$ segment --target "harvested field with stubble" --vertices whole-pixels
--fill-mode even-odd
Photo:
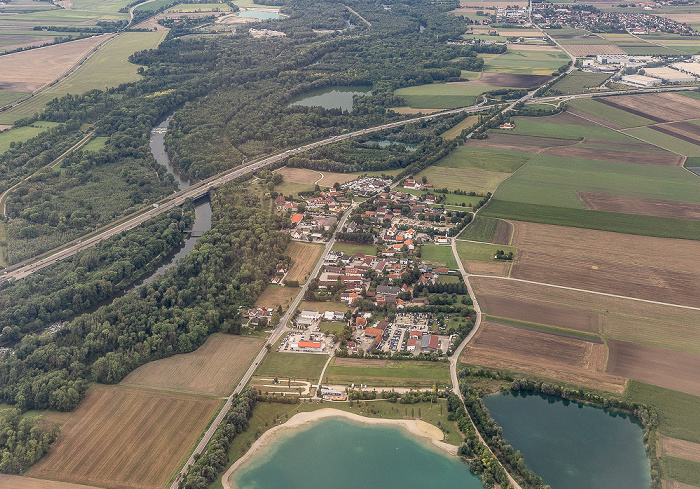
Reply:
[[[698,396],[700,392],[700,356],[691,353],[675,351],[664,348],[615,340],[609,340],[608,344],[610,351],[607,372],[614,375],[622,376],[643,382]]]
[[[275,171],[284,177],[284,182],[303,184],[313,184],[322,178],[323,175],[317,171],[301,168],[282,167]]]
[[[4,474],[0,474],[0,489],[85,489],[98,489],[93,486],[88,486],[80,484],[75,484],[57,481],[46,480],[20,476]]]
[[[488,315],[584,331],[597,331],[606,338],[634,342],[700,354],[700,337],[697,333],[697,326],[700,322],[700,311],[686,309],[594,294],[496,278],[482,277],[471,277],[471,282],[483,311]]]
[[[638,115],[656,122],[668,122],[689,120],[698,118],[700,111],[700,100],[692,99],[676,93],[658,93],[654,94],[624,95],[622,96],[600,98],[598,101],[607,105],[624,110],[633,114]]]
[[[649,199],[620,195],[615,195],[602,193],[584,192],[577,192],[577,194],[588,209],[618,213],[648,215],[689,220],[700,220],[700,204],[654,199]]]
[[[62,427],[59,440],[46,456],[32,468],[29,474],[35,477],[121,489],[162,489],[188,454],[222,402],[218,399],[210,399],[117,387],[96,386],[91,389],[70,418]]]
[[[574,56],[579,57],[602,55],[627,54],[621,48],[613,44],[566,44],[566,50]]]
[[[604,373],[606,357],[606,348],[604,344],[573,337],[504,324],[492,321],[486,321],[472,341],[465,349],[460,359],[464,363],[500,369],[508,369],[537,375],[611,392],[623,393],[626,379]]]
[[[610,232],[523,222],[515,222],[515,230],[512,245],[518,248],[519,254],[513,266],[511,276],[515,278],[634,297],[663,302],[700,307],[700,298],[696,292],[700,286],[700,264],[695,260],[679,260],[679,257],[692,257],[697,252],[697,241],[635,236]]]
[[[262,293],[257,300],[255,304],[256,306],[277,308],[279,305],[286,309],[301,289],[297,287],[285,287],[280,285],[270,284]]]
[[[510,269],[510,263],[501,260],[497,261],[487,262],[479,260],[461,260],[466,271],[471,274],[480,275],[498,276],[503,277],[507,276]]]
[[[683,166],[685,157],[678,155],[669,153],[665,154],[653,153],[646,153],[608,149],[587,147],[585,146],[575,145],[567,147],[557,147],[545,149],[542,154],[599,161],[608,161],[646,165],[670,166],[679,167]]]
[[[285,277],[285,281],[296,281],[302,284],[313,269],[325,246],[316,244],[296,242],[291,242],[284,253],[288,255],[293,259],[293,265]]]
[[[32,92],[55,79],[74,65],[78,60],[101,42],[110,37],[111,33],[98,36],[39,48],[21,52],[8,54],[2,57],[2,68],[0,72],[0,87],[4,90],[8,90],[24,92]]]
[[[216,334],[209,337],[205,343],[194,352],[176,355],[168,358],[147,363],[128,375],[120,384],[125,386],[210,396],[222,396],[230,394],[262,347],[264,341],[259,338],[248,338],[236,335]]]
[[[660,453],[700,463],[700,444],[665,436],[659,436],[658,440]]]
[[[470,139],[467,145],[470,147],[479,147],[520,151],[532,153],[538,153],[547,148],[554,147],[569,147],[576,144],[577,141],[572,140],[531,136],[526,136],[502,133],[489,133],[488,139]]]

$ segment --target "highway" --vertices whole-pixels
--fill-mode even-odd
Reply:
[[[68,258],[80,251],[93,246],[105,239],[135,227],[162,213],[182,204],[188,199],[195,200],[207,194],[210,190],[287,158],[322,146],[413,123],[461,112],[472,113],[491,108],[494,106],[479,105],[455,109],[395,122],[331,137],[273,155],[257,159],[241,167],[225,171],[192,185],[140,210],[84,236],[36,257],[20,262],[5,269],[0,276],[0,282],[4,280],[19,280],[41,269]]]

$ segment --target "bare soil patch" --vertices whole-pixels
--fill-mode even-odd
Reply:
[[[608,54],[626,54],[621,48],[613,44],[569,44],[564,47],[571,55],[578,57],[582,57]]]
[[[606,97],[598,99],[599,102],[609,105],[646,118],[656,122],[669,122],[696,119],[700,110],[700,101],[692,99],[676,93],[657,93],[653,94],[626,95],[615,97]]]
[[[695,145],[700,145],[700,126],[687,122],[676,122],[676,123],[653,125],[648,127],[654,130],[677,138]]]
[[[88,486],[80,484],[75,484],[57,481],[53,481],[13,475],[4,474],[0,474],[0,489],[76,489],[98,489],[93,486]]]
[[[618,150],[586,147],[578,145],[564,148],[561,147],[549,148],[543,151],[542,154],[572,158],[576,158],[600,161],[608,161],[637,164],[646,165],[669,166],[681,167],[686,157],[672,154],[644,153]]]
[[[647,215],[690,220],[700,220],[700,204],[679,202],[654,199],[647,199],[636,197],[577,191],[577,194],[580,199],[589,209],[619,213]]]
[[[70,420],[63,425],[60,439],[50,451],[30,472],[31,476],[118,489],[160,489],[164,487],[221,404],[221,400],[116,387],[94,386],[78,407]]]
[[[275,171],[283,176],[285,182],[303,184],[313,184],[322,178],[321,172],[302,168],[283,167]]]
[[[599,331],[607,338],[636,342],[700,354],[700,337],[697,333],[697,326],[700,322],[700,311],[689,310],[673,307],[550,287],[544,285],[532,284],[487,277],[471,277],[471,281],[480,304],[487,314],[519,320],[585,330],[591,314],[599,318]]]
[[[112,35],[106,34],[88,38],[6,55],[2,56],[2,70],[0,70],[0,89],[15,91],[32,92],[55,79],[74,65],[83,56],[105,39]]]
[[[493,133],[486,139],[472,139],[466,144],[471,147],[480,147],[501,149],[534,153],[539,153],[544,149],[552,147],[569,146],[577,144],[577,141],[560,139],[531,136],[524,136],[512,134],[497,133]]]
[[[497,224],[495,234],[492,242],[495,244],[510,245],[513,232],[513,225],[507,221],[503,220],[499,220]]]
[[[552,76],[540,75],[526,75],[518,74],[498,73],[484,72],[478,80],[463,82],[453,82],[448,84],[480,86],[506,87],[517,88],[529,88],[535,86],[541,85],[552,79]]]
[[[342,358],[336,357],[333,364],[337,366],[358,367],[373,367],[386,368],[387,360],[371,359],[347,358]]]
[[[214,334],[204,344],[194,352],[176,355],[168,358],[147,363],[128,375],[120,384],[126,386],[193,394],[216,396],[229,395],[250,365],[264,343],[262,339],[222,334]]]
[[[323,246],[307,243],[291,242],[286,249],[285,253],[291,257],[293,261],[293,265],[285,277],[285,281],[297,281],[301,284],[307,277],[312,270],[323,250]]]
[[[462,260],[463,265],[468,273],[479,275],[499,276],[504,277],[508,275],[510,264],[502,261],[503,260],[489,262],[478,260]]]
[[[681,352],[653,346],[614,340],[609,340],[610,351],[607,372],[613,374],[627,377],[644,382],[687,393],[700,396],[700,356],[686,352]]]
[[[487,321],[472,341],[465,349],[461,358],[462,362],[496,368],[505,368],[561,380],[613,392],[622,393],[626,380],[603,372],[605,360],[605,345],[575,338]]]
[[[665,436],[659,436],[659,449],[662,454],[664,454],[700,463],[700,444]]]

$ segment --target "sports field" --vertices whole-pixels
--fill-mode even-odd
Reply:
[[[222,396],[230,394],[262,347],[264,341],[259,338],[249,338],[235,335],[213,334],[200,348],[190,353],[176,355],[168,358],[147,363],[131,373],[122,381],[120,385],[181,393],[196,394],[210,396]]]
[[[302,283],[306,280],[324,249],[323,245],[313,244],[309,243],[291,242],[284,252],[293,259],[293,264],[291,268],[285,276],[285,281],[295,281]]]
[[[81,94],[92,89],[103,89],[134,81],[141,77],[137,73],[138,66],[128,62],[128,57],[135,52],[144,49],[154,48],[165,38],[166,32],[125,32],[106,43],[76,70],[55,85],[45,90],[14,108],[0,113],[0,123],[12,123],[18,119],[31,116],[36,112],[40,112],[48,101],[69,93]]]
[[[116,387],[94,386],[61,429],[60,439],[46,456],[31,469],[29,476],[120,489],[162,489],[193,446],[222,402],[221,400]]]

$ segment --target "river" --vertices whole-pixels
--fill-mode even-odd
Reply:
[[[643,439],[643,431],[637,419],[621,412],[563,400],[555,397],[522,393],[503,393],[485,397],[484,402],[494,420],[502,427],[504,441],[523,453],[525,464],[554,489],[635,489],[648,488],[650,484],[650,468]]]

